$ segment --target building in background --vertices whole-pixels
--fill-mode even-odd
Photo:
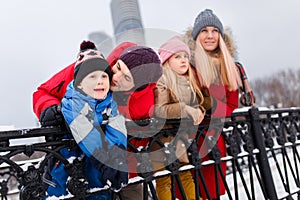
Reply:
[[[141,45],[145,45],[145,35],[143,26],[139,7],[138,0],[111,0],[110,5],[111,10],[111,14],[113,25],[114,36],[111,36],[102,31],[95,31],[88,34],[88,39],[95,43],[96,47],[103,53],[106,58],[114,47],[122,42],[128,41],[140,44]]]
[[[91,32],[88,36],[89,40],[90,40],[95,43],[96,46],[98,50],[99,50],[103,53],[106,58],[110,52],[111,52],[113,48],[114,42],[113,38],[104,32],[98,31],[94,31],[96,32]]]
[[[145,43],[144,31],[138,3],[138,0],[111,0],[111,12],[114,31],[116,45],[120,44],[121,42],[128,41],[134,42],[139,44],[144,45]]]

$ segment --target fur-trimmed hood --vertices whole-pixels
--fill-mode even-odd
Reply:
[[[224,41],[230,53],[234,59],[237,59],[237,54],[238,56],[237,49],[235,42],[233,38],[232,33],[229,27],[226,27],[224,31]],[[191,51],[191,64],[195,66],[194,57],[195,44],[195,40],[193,39],[192,34],[193,27],[189,27],[181,36],[182,40],[188,45]]]

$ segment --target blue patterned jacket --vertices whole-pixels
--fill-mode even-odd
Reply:
[[[90,157],[96,149],[102,148],[104,144],[102,140],[105,139],[105,142],[108,148],[115,145],[127,147],[127,132],[125,124],[125,118],[121,115],[119,115],[118,110],[117,104],[114,100],[111,92],[108,92],[107,97],[102,100],[97,100],[85,95],[73,87],[73,81],[68,86],[66,94],[61,103],[62,105],[62,112],[70,128],[72,134],[75,140],[84,154]],[[102,132],[101,126],[105,128],[105,133]]]

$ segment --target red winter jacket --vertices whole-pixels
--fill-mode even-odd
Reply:
[[[233,91],[229,91],[227,87],[227,86],[216,84],[211,84],[211,86],[209,88],[209,92],[212,97],[213,97],[214,101],[213,109],[212,113],[212,117],[227,117],[231,115],[234,109],[238,108],[238,99],[239,91],[237,90]]]
[[[74,62],[62,70],[57,73],[53,76],[47,81],[40,85],[37,89],[33,94],[33,108],[34,112],[38,118],[39,119],[40,119],[40,115],[43,110],[48,107],[56,104],[56,105],[60,104],[61,101],[65,94],[67,86],[73,79],[74,77],[74,70],[75,62]]]
[[[214,103],[211,116],[212,118],[216,118],[229,117],[235,108],[236,109],[238,106],[238,90],[232,91],[227,90],[227,86],[215,84],[212,84],[209,88],[210,95],[214,98]],[[201,169],[205,179],[211,198],[217,198],[215,175],[214,166],[206,166]],[[200,154],[202,154],[202,161],[210,160],[208,159],[210,158],[206,155],[207,151],[206,143],[203,141],[203,137],[198,140],[198,146]],[[222,157],[226,157],[226,151],[225,140],[223,136],[219,134],[218,140],[216,145],[220,151]],[[219,189],[220,194],[225,194],[225,186],[222,181],[220,174],[219,173],[218,178],[220,184]],[[200,191],[203,199],[207,198],[203,185],[201,183],[200,187]],[[216,133],[214,129],[213,129],[206,132],[206,135],[212,136],[221,133]],[[225,175],[226,173],[226,163],[222,162],[220,165],[222,170]],[[202,123],[208,123],[210,122],[204,121]]]
[[[155,83],[150,83],[147,87],[140,91],[128,92],[124,92],[124,94],[129,95],[130,95],[127,101],[127,105],[125,106],[119,105],[119,112],[123,114],[125,118],[133,120],[138,120],[147,119],[153,116],[154,108],[154,93],[153,91],[156,85]]]

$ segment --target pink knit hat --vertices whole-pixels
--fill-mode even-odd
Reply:
[[[160,55],[161,64],[163,64],[174,54],[178,52],[185,51],[188,55],[190,59],[191,55],[189,47],[181,40],[179,36],[174,36],[171,38],[163,44],[160,47],[158,51],[159,57]]]

